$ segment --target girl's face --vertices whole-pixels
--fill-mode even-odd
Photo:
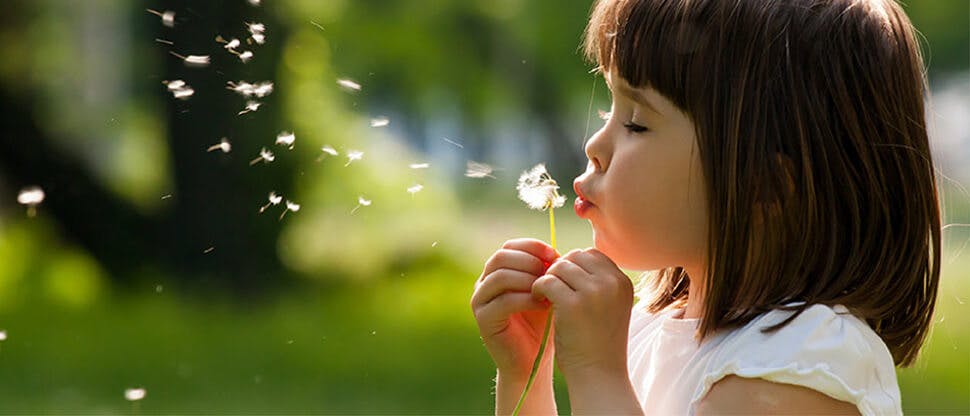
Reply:
[[[704,267],[708,230],[706,188],[696,144],[696,136],[691,120],[674,105],[651,88],[633,88],[623,79],[614,73],[605,75],[613,97],[611,115],[605,125],[589,139],[584,149],[589,160],[586,172],[575,180],[574,187],[578,196],[575,207],[578,215],[589,220],[593,229],[595,247],[606,254],[621,267],[636,270],[650,270],[675,266],[684,267],[690,272]]]

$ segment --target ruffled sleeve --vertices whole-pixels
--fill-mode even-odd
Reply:
[[[744,327],[730,333],[718,347],[709,353],[714,354],[705,369],[703,378],[692,396],[689,408],[692,415],[697,404],[717,381],[729,375],[751,378],[760,378],[772,382],[796,385],[815,390],[835,399],[855,404],[862,415],[902,414],[901,403],[893,360],[887,347],[867,324],[852,315],[842,306],[813,305],[784,327],[772,333],[764,333],[760,330],[780,322],[794,312],[784,311],[770,312],[752,321]]]

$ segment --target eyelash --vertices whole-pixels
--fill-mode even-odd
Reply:
[[[639,133],[647,131],[648,129],[647,127],[635,124],[631,122],[629,122],[624,124],[624,127],[629,131],[633,133]]]

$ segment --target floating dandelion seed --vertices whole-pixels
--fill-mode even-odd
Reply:
[[[21,190],[17,198],[18,203],[27,206],[27,213],[28,217],[34,217],[36,214],[36,206],[43,202],[45,195],[44,191],[40,187],[32,186]]]
[[[380,117],[372,119],[371,119],[370,123],[371,127],[384,127],[388,125],[389,125],[389,121],[390,120],[385,117]]]
[[[146,390],[142,388],[137,388],[133,389],[125,389],[125,399],[129,401],[138,401],[143,399],[146,395]]]
[[[364,154],[364,152],[355,150],[351,150],[347,152],[348,161],[344,166],[348,166],[353,162],[357,160],[361,160]]]
[[[411,164],[408,166],[412,169],[425,169],[429,168],[430,164],[428,163],[413,163],[415,164]]]
[[[188,85],[182,80],[174,80],[172,81],[163,81],[163,82],[167,87],[169,91],[173,91],[184,88]]]
[[[531,209],[542,210],[561,207],[566,202],[566,197],[558,193],[559,187],[554,179],[547,172],[544,164],[539,164],[525,172],[520,176],[517,187],[519,199],[525,202]]]
[[[227,138],[222,137],[220,143],[212,145],[213,146],[208,147],[207,152],[212,152],[220,149],[224,153],[229,153],[231,150],[231,145]]]
[[[218,43],[222,43],[224,48],[230,51],[234,51],[234,49],[240,46],[241,42],[237,38],[233,38],[228,41],[220,35],[217,35],[215,41]]]
[[[180,99],[184,100],[192,96],[195,91],[190,87],[182,80],[174,80],[172,81],[163,81],[163,84],[167,87],[168,91],[172,93],[174,98]]]
[[[253,6],[260,6],[261,0],[248,0],[248,3]]]
[[[610,110],[610,112],[602,110],[598,110],[597,109],[599,118],[603,120],[608,120],[612,117],[612,113]]]
[[[286,213],[292,211],[292,212],[296,212],[300,210],[301,206],[286,199],[285,208],[282,214],[280,215],[279,220],[282,220]]]
[[[268,200],[270,201],[265,205],[260,208],[259,213],[262,213],[271,206],[278,205],[283,199],[282,195],[278,195],[273,191],[269,193]]]
[[[151,9],[145,9],[150,13],[160,17],[163,25],[170,27],[174,27],[175,11],[167,11],[161,12]]]
[[[169,51],[169,53],[183,60],[187,66],[202,67],[210,65],[210,55],[187,55],[187,56],[179,54],[173,51]]]
[[[328,145],[326,145],[321,148],[322,152],[329,154],[333,156],[337,156],[338,154],[337,150],[332,147]]]
[[[248,100],[246,104],[245,108],[238,113],[237,115],[241,115],[246,113],[253,112],[257,111],[258,109],[262,104],[262,103],[252,100]]]
[[[6,330],[0,330],[0,341],[5,341],[7,338],[7,334]]]
[[[236,83],[229,81],[226,88],[246,97],[255,96],[259,98],[262,98],[271,94],[274,87],[273,82],[267,81],[255,84],[244,81],[240,81]]]
[[[473,178],[482,178],[489,177],[494,179],[495,178],[492,174],[494,170],[490,165],[483,163],[472,161],[468,161],[466,167],[466,172],[465,176]]]
[[[432,243],[431,246],[433,248],[437,246],[438,244],[438,242],[436,241]]]
[[[203,254],[207,254],[210,253],[215,250],[215,247],[213,246],[211,246],[203,250]]]
[[[255,158],[250,162],[250,166],[254,165],[261,161],[264,163],[269,163],[275,160],[274,154],[269,150],[263,147],[260,152],[259,157]]]
[[[369,206],[371,205],[372,201],[366,199],[362,196],[358,196],[358,205],[351,211],[351,215],[353,215],[359,208]]]
[[[337,82],[338,85],[348,90],[356,91],[360,91],[362,87],[359,83],[353,81],[348,79],[338,79]]]
[[[185,89],[181,89],[174,91],[173,92],[173,97],[177,99],[185,100],[193,95],[195,91],[191,88],[183,88]]]
[[[276,144],[286,146],[290,149],[293,149],[295,141],[295,134],[290,132],[282,132],[278,134],[275,142]]]
[[[408,188],[407,187],[407,192],[411,194],[412,196],[423,189],[423,185],[419,184],[416,184],[412,186]]]
[[[239,54],[238,55],[239,60],[240,59],[242,63],[246,63],[253,57],[253,53],[250,51],[245,51]]]
[[[249,43],[254,42],[261,45],[265,43],[265,25],[261,23],[246,23],[247,29],[250,33]]]
[[[465,147],[461,144],[455,141],[449,139],[445,137],[442,137],[443,140],[455,146],[460,148],[464,148]]]

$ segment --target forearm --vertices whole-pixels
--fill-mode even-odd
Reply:
[[[538,372],[535,380],[520,410],[520,415],[553,415],[557,414],[552,377],[553,370],[551,365],[543,365]],[[496,381],[496,415],[511,415],[528,381],[528,374],[514,375],[498,371]]]
[[[626,370],[607,371],[601,370],[592,370],[565,375],[573,415],[598,414],[631,415],[642,415],[643,411],[634,391]]]

